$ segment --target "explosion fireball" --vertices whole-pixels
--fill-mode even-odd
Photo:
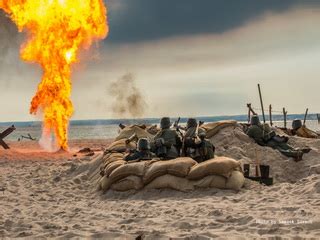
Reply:
[[[62,149],[67,150],[68,146],[68,126],[69,120],[73,113],[73,107],[70,99],[71,91],[71,65],[79,61],[78,56],[80,48],[88,48],[92,45],[93,41],[105,38],[108,32],[107,19],[107,10],[102,0],[0,0],[0,8],[6,12],[17,26],[20,32],[25,31],[27,34],[27,40],[23,45],[21,49],[21,58],[25,61],[39,64],[43,70],[42,80],[38,87],[37,91],[31,102],[30,113],[35,115],[39,110],[43,112],[43,135],[54,133],[58,144]]]

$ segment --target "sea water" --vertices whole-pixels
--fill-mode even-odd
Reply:
[[[129,125],[130,124],[159,124],[160,119],[147,119],[129,120],[125,119],[107,120],[92,120],[76,121],[72,121],[69,127],[68,135],[69,139],[110,139],[114,138],[118,135],[119,131],[119,124],[122,123]],[[14,141],[22,140],[23,141],[29,141],[26,139],[22,138],[22,136],[28,136],[29,133],[33,138],[40,139],[41,135],[41,122],[19,122],[15,123],[13,122],[11,123],[0,123],[0,132],[1,132],[13,124],[16,126],[16,130],[11,134],[4,139]],[[243,115],[238,116],[232,116],[210,117],[199,117],[200,120],[206,123],[225,119],[226,120],[234,119],[240,122],[247,122],[247,116]],[[317,120],[310,119],[306,121],[306,126],[311,129],[315,131],[319,131],[320,127]],[[285,126],[283,120],[278,120],[273,122],[273,126],[281,127]],[[292,119],[296,118],[295,116],[291,116],[287,123],[287,127],[291,128]],[[187,118],[182,118],[180,124],[185,125]],[[173,121],[177,120],[174,117],[172,120]]]

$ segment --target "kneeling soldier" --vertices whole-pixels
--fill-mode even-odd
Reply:
[[[182,143],[182,142],[176,130],[170,129],[171,124],[170,119],[169,117],[165,117],[161,119],[160,124],[161,130],[158,132],[154,138],[153,149],[157,156],[164,159],[172,159],[176,158],[180,156],[180,150]]]
[[[187,122],[187,127],[184,138],[184,150],[183,148],[184,155],[192,158],[198,162],[201,162],[214,158],[214,154],[215,148],[211,142],[207,139],[205,138],[206,134],[205,130],[201,129],[199,129],[199,124],[198,124],[196,119],[192,118],[189,118]]]
[[[155,156],[150,150],[150,143],[148,139],[146,138],[140,138],[138,141],[137,146],[137,150],[133,152],[128,154],[125,158],[126,161],[141,160],[150,160],[154,158]]]

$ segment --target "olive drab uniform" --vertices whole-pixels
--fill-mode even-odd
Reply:
[[[201,162],[214,158],[214,154],[215,148],[211,142],[207,139],[205,137],[206,133],[204,129],[199,128],[197,133],[197,125],[198,125],[195,119],[189,119],[187,125],[187,129],[184,136],[183,145],[183,155],[186,156],[190,157],[197,161],[197,162]]]
[[[135,151],[129,154],[125,157],[125,161],[144,160],[150,160],[156,157],[155,154],[150,151],[141,151],[135,150]]]
[[[262,124],[258,121],[255,120],[251,121],[251,125],[246,132],[248,136],[254,139],[256,143],[262,146],[267,146],[273,148],[277,150],[286,156],[295,158],[297,160],[301,160],[302,158],[303,153],[306,153],[311,150],[305,149],[296,149],[288,144],[287,141],[288,139],[284,137],[281,137],[275,134],[275,132],[271,130],[268,124]],[[254,118],[255,116],[251,117]]]
[[[181,138],[179,136],[176,130],[170,129],[171,124],[170,120],[171,119],[166,117],[161,119],[161,124],[160,122],[161,130],[155,135],[152,148],[158,157],[165,159],[172,159],[176,158],[180,156],[180,151],[182,144]]]
[[[145,138],[142,138],[138,140],[137,147],[138,149],[128,154],[125,158],[126,161],[143,160],[150,160],[154,158],[155,158],[155,154],[150,151],[150,144],[149,140]]]

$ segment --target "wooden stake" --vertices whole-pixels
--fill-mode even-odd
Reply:
[[[272,106],[270,103],[269,108],[269,115],[270,125],[273,126],[272,117]]]
[[[303,125],[305,126],[306,119],[308,114],[308,109],[307,107],[304,117]]]
[[[256,162],[256,175],[257,177],[261,177],[260,161],[258,154],[257,148],[256,150],[255,148]]]
[[[287,110],[286,112],[285,108],[283,108],[284,122],[284,127],[286,130],[287,126]]]
[[[258,88],[260,100],[261,107],[264,124],[266,122],[265,118],[264,109],[262,97],[261,91],[260,84],[258,84]]]
[[[249,103],[247,104],[248,110],[248,123],[250,123],[251,117],[251,103]]]

